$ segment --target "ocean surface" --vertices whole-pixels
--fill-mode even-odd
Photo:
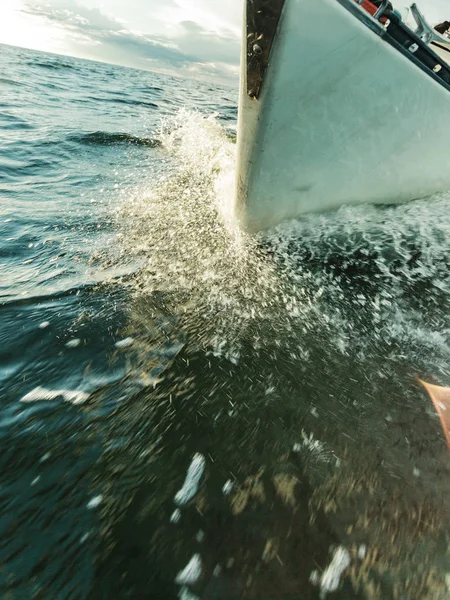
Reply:
[[[110,65],[0,46],[0,598],[7,600],[149,600],[324,599],[437,600],[450,598],[450,455],[435,410],[416,378],[450,386],[450,194],[396,206],[343,208],[331,214],[306,216],[252,237],[239,231],[231,216],[238,90]]]

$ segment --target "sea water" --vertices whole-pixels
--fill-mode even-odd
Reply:
[[[449,566],[450,458],[437,415],[415,378],[450,385],[450,195],[445,194],[399,206],[342,208],[334,213],[307,216],[251,237],[240,231],[232,219],[237,89],[0,45],[0,486],[0,589],[2,598],[106,599],[175,598],[234,599],[323,598],[437,599],[448,597]]]

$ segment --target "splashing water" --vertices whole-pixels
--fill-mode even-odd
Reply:
[[[283,328],[291,329],[291,325],[285,318],[306,313],[309,309],[309,303],[304,293],[278,277],[275,264],[269,260],[259,241],[244,234],[233,224],[231,202],[234,189],[234,146],[215,119],[183,112],[177,120],[166,123],[162,131],[162,147],[166,153],[163,173],[145,190],[140,189],[134,198],[119,208],[119,219],[125,224],[124,243],[127,252],[146,257],[147,265],[139,276],[137,293],[163,293],[166,302],[178,306],[177,311],[184,319],[186,328],[196,328],[201,319],[201,336],[203,343],[215,352],[239,353],[239,344],[245,340],[257,347],[260,342],[261,328],[271,331],[271,335],[281,339]]]
[[[326,215],[308,215],[252,237],[240,232],[231,219],[234,188],[234,145],[214,118],[182,111],[178,117],[164,122],[159,135],[165,155],[160,174],[119,209],[125,253],[145,257],[147,265],[132,284],[137,294],[159,293],[182,314],[187,328],[195,328],[201,320],[200,338],[216,352],[229,351],[246,341],[256,349],[267,341],[300,351],[303,359],[309,352],[300,342],[303,334],[320,330],[330,344],[344,355],[355,342],[362,352],[369,352],[374,340],[382,338],[403,346],[408,360],[417,367],[417,358],[425,361],[428,368],[443,373],[450,358],[447,313],[449,286],[448,234],[450,230],[449,196],[445,195],[400,206],[382,208],[370,206],[346,207]]]
[[[362,542],[373,550],[362,560],[353,552],[343,591],[346,600],[361,590],[382,589],[382,578],[395,579],[398,598],[416,598],[410,589],[423,589],[422,598],[437,598],[444,593],[445,576],[430,580],[430,571],[441,569],[448,530],[444,516],[450,511],[448,460],[435,417],[414,376],[427,374],[445,385],[450,363],[449,288],[450,197],[446,194],[400,206],[376,207],[343,207],[335,213],[308,215],[252,237],[237,229],[232,218],[234,143],[215,119],[184,111],[175,119],[164,122],[159,131],[160,169],[117,210],[122,255],[141,259],[145,265],[126,282],[134,298],[127,333],[133,337],[133,373],[146,383],[141,411],[155,411],[147,435],[156,441],[158,463],[168,475],[151,492],[158,507],[168,498],[167,517],[160,536],[186,548],[175,561],[179,573],[194,552],[189,531],[207,531],[203,545],[224,535],[219,551],[212,541],[201,579],[191,591],[197,595],[217,585],[239,598],[241,580],[251,572],[250,597],[278,597],[293,590],[318,594],[309,577],[318,564],[328,565],[330,543],[349,548]],[[173,504],[187,460],[198,453],[205,457],[204,476],[191,502],[203,519],[198,523],[188,504],[181,520],[173,519]],[[142,427],[136,406],[125,427]],[[218,572],[217,564],[228,564],[232,552],[239,557],[232,568]],[[270,497],[273,509],[270,518],[263,515]],[[436,548],[431,541],[437,530],[442,537]],[[270,579],[264,576],[264,564],[274,569]],[[222,493],[225,481],[233,481],[228,494]],[[295,520],[296,534],[284,527]],[[160,546],[157,560],[165,562]]]
[[[448,598],[448,572],[450,475],[448,451],[437,414],[415,377],[448,387],[449,195],[400,206],[343,208],[332,214],[310,215],[251,237],[236,229],[233,219],[236,91],[108,65],[2,47],[3,148],[1,153],[3,206],[1,250],[6,269],[2,282],[1,445],[2,597],[131,598],[251,598],[316,600],[322,591],[335,600],[365,599],[438,600]],[[159,120],[182,105],[218,112],[218,118],[185,111],[158,126]],[[33,89],[38,101],[31,106],[25,90]],[[178,579],[194,563],[196,576]],[[348,560],[335,562],[340,548],[348,552]],[[182,489],[184,501],[179,507],[174,499]],[[331,566],[335,590],[328,594]]]

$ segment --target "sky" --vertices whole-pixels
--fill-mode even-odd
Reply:
[[[239,71],[242,14],[244,0],[0,0],[0,43],[2,43],[140,68],[204,79],[232,81],[237,79]],[[419,0],[418,5],[432,23],[450,18],[450,0]],[[393,0],[394,5],[400,5]]]
[[[236,80],[239,72],[242,7],[242,0],[0,0],[0,43],[108,62],[129,66],[205,79]]]

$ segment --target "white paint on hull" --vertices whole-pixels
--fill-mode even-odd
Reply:
[[[450,92],[356,18],[335,0],[286,0],[260,97],[256,101],[247,97],[244,60],[243,65],[238,132],[238,163],[236,212],[242,224],[251,230],[261,229],[308,212],[330,210],[345,204],[400,202],[450,189]]]

